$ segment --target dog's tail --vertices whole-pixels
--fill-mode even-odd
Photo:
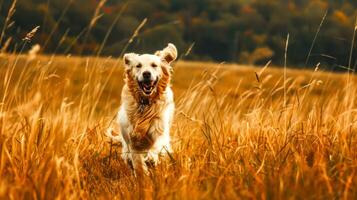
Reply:
[[[115,142],[121,142],[120,132],[118,127],[116,126],[119,126],[115,123],[112,124],[114,125],[112,125],[106,130],[105,135],[107,138]]]

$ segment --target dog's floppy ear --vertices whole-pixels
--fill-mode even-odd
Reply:
[[[158,51],[154,54],[160,57],[168,63],[169,63],[169,64],[175,60],[176,60],[177,56],[177,50],[174,44],[170,43],[161,51]]]
[[[123,58],[125,65],[126,68],[129,68],[134,64],[135,58],[137,55],[138,54],[132,53],[127,53],[125,54],[124,54]]]

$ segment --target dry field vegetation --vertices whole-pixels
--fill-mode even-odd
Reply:
[[[0,63],[0,199],[57,199],[97,198],[136,199],[140,197],[147,199],[234,199],[238,198],[259,199],[332,199],[336,198],[356,199],[357,195],[357,79],[355,75],[302,70],[285,70],[272,67],[258,68],[248,66],[178,61],[174,67],[173,86],[177,108],[172,131],[174,153],[151,171],[151,175],[139,180],[135,178],[120,157],[121,147],[105,138],[104,133],[114,116],[120,103],[120,92],[123,82],[122,61],[114,58],[42,56],[31,58],[26,55],[1,55]]]

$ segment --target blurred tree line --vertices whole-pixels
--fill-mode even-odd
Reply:
[[[353,69],[356,65],[357,52],[353,54],[350,60],[350,53],[357,12],[357,0],[153,0],[147,1],[141,0],[16,0],[16,11],[11,19],[14,23],[4,31],[6,38],[12,37],[10,48],[20,48],[16,44],[21,44],[21,39],[32,29],[37,26],[41,27],[32,43],[39,43],[44,53],[75,54],[86,55],[90,54],[119,56],[125,51],[153,52],[170,42],[175,43],[185,59],[222,61],[255,64],[263,64],[269,60],[278,65],[284,65],[284,56],[287,34],[290,35],[288,50],[288,65],[313,67],[319,62],[328,69],[342,69],[348,67],[350,63]],[[4,24],[13,0],[0,0],[0,26],[3,30]],[[312,48],[313,41],[321,23],[321,27]],[[307,59],[311,47],[311,53],[308,60]],[[1,46],[6,42],[2,39]]]

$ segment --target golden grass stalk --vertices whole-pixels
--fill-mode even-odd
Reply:
[[[7,30],[12,23],[11,24],[11,19],[14,14],[16,10],[15,8],[16,6],[17,0],[13,0],[11,5],[8,11],[8,13],[5,19],[4,25],[1,32],[0,39],[0,44],[2,44],[3,38],[4,40],[6,30]]]
[[[204,63],[177,63],[174,80],[177,109],[174,125],[172,131],[175,153],[152,171],[152,175],[143,179],[140,187],[120,157],[121,150],[118,144],[110,145],[104,135],[107,124],[111,119],[119,103],[119,91],[110,88],[120,88],[122,69],[117,67],[113,73],[114,78],[107,82],[107,76],[111,69],[107,66],[115,66],[117,60],[99,59],[97,67],[92,67],[95,58],[76,58],[56,57],[52,58],[38,56],[24,67],[19,65],[27,60],[27,56],[18,56],[11,83],[8,91],[6,103],[0,124],[0,172],[1,198],[88,198],[92,197],[105,198],[138,198],[138,194],[150,198],[225,198],[295,198],[314,197],[329,198],[338,197],[350,199],[356,197],[356,179],[354,166],[356,165],[356,146],[357,116],[356,87],[352,86],[347,90],[336,91],[327,84],[301,89],[307,83],[327,79],[329,74],[316,71],[311,82],[311,72],[286,70],[286,80],[276,68],[266,68],[259,73],[259,81],[255,80],[255,69],[243,67],[229,69]],[[330,82],[342,84],[346,75],[332,75]],[[297,89],[306,91],[304,104],[298,104]],[[188,71],[196,78],[191,84],[186,80]],[[76,68],[69,68],[63,66],[75,66],[77,63],[83,63]],[[353,75],[351,80],[356,84],[357,79]],[[216,67],[214,71],[202,72]],[[254,81],[259,85],[259,89],[254,86]],[[22,74],[20,81],[15,80]]]

